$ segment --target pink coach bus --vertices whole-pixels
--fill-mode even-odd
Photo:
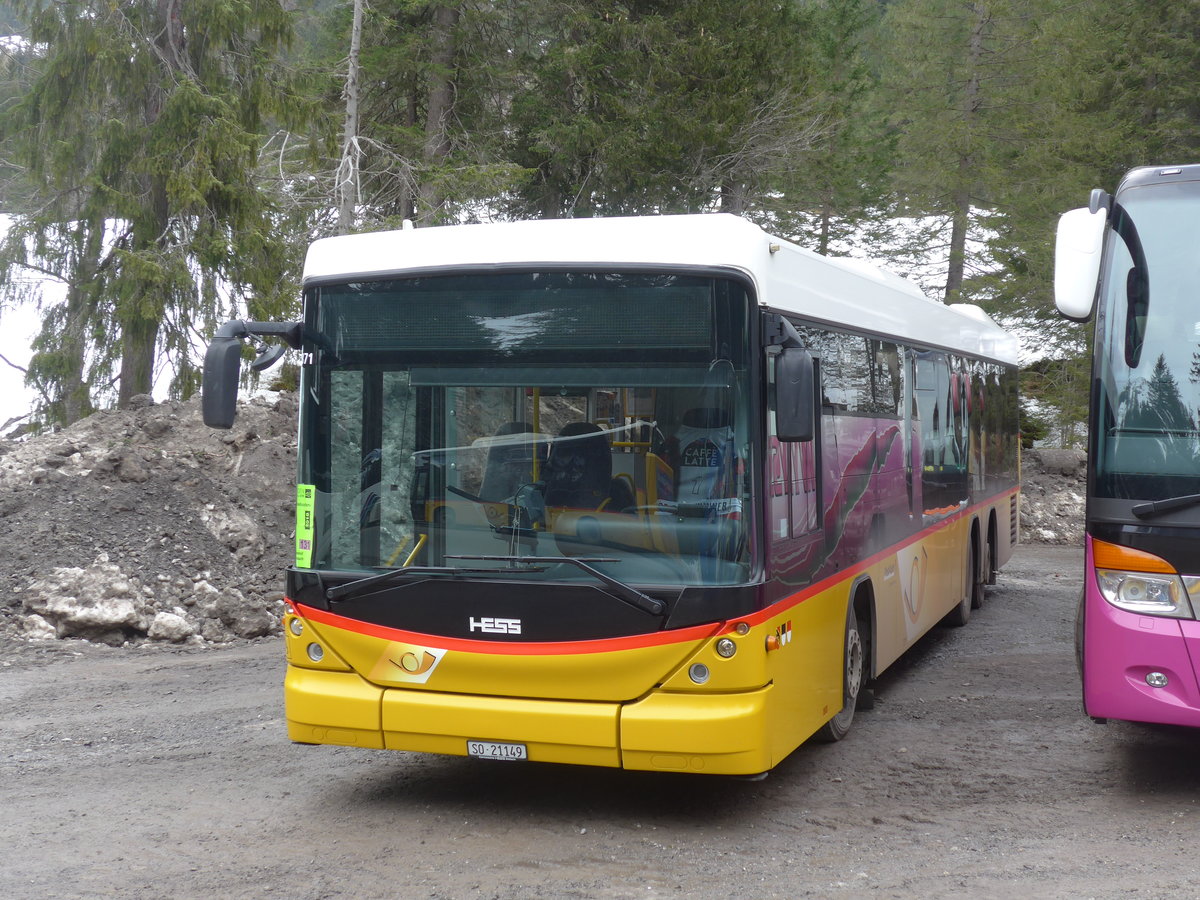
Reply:
[[[285,715],[292,740],[494,758],[712,774],[762,774],[811,737],[839,740],[871,698],[871,681],[939,620],[963,625],[1017,542],[1016,342],[975,307],[945,307],[878,267],[815,255],[728,214],[532,222],[420,229],[324,239],[311,246],[304,270],[304,320],[290,323],[229,322],[217,332],[205,360],[204,399],[208,424],[232,424],[243,337],[278,337],[301,353],[296,563],[287,570]]]
[[[1098,722],[1108,719],[1200,726],[1200,621],[1200,451],[1200,305],[1195,294],[1200,275],[1197,237],[1200,232],[1200,165],[1138,168],[1127,174],[1113,196],[1095,189],[1088,207],[1066,213],[1059,222],[1054,290],[1059,311],[1077,322],[1095,318],[1094,359],[1090,413],[1085,578],[1075,631],[1085,712]]]

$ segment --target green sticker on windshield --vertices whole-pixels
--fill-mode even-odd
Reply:
[[[297,489],[296,520],[296,567],[301,568],[311,568],[314,526],[313,522],[316,490],[314,485],[298,484]]]

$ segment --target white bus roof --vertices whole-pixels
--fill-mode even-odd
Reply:
[[[850,327],[921,346],[946,348],[1016,365],[1019,342],[975,306],[946,306],[925,297],[915,285],[864,260],[821,256],[768,233],[740,217],[726,214],[566,219],[421,228],[340,236],[318,240],[309,247],[304,269],[304,282],[343,281],[476,267],[605,266],[691,267],[734,270],[751,279],[761,305],[833,326]]]

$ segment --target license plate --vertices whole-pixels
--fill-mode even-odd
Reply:
[[[523,744],[468,740],[467,745],[467,751],[469,756],[478,758],[504,760],[523,760],[528,758],[526,746]]]

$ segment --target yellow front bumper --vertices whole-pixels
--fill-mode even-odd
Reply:
[[[335,744],[466,756],[468,739],[525,744],[530,760],[631,769],[719,774],[755,774],[775,765],[767,733],[771,687],[725,694],[656,692],[629,704],[496,697],[376,687],[352,672],[317,670],[289,665],[284,685],[289,738],[300,743]]]

